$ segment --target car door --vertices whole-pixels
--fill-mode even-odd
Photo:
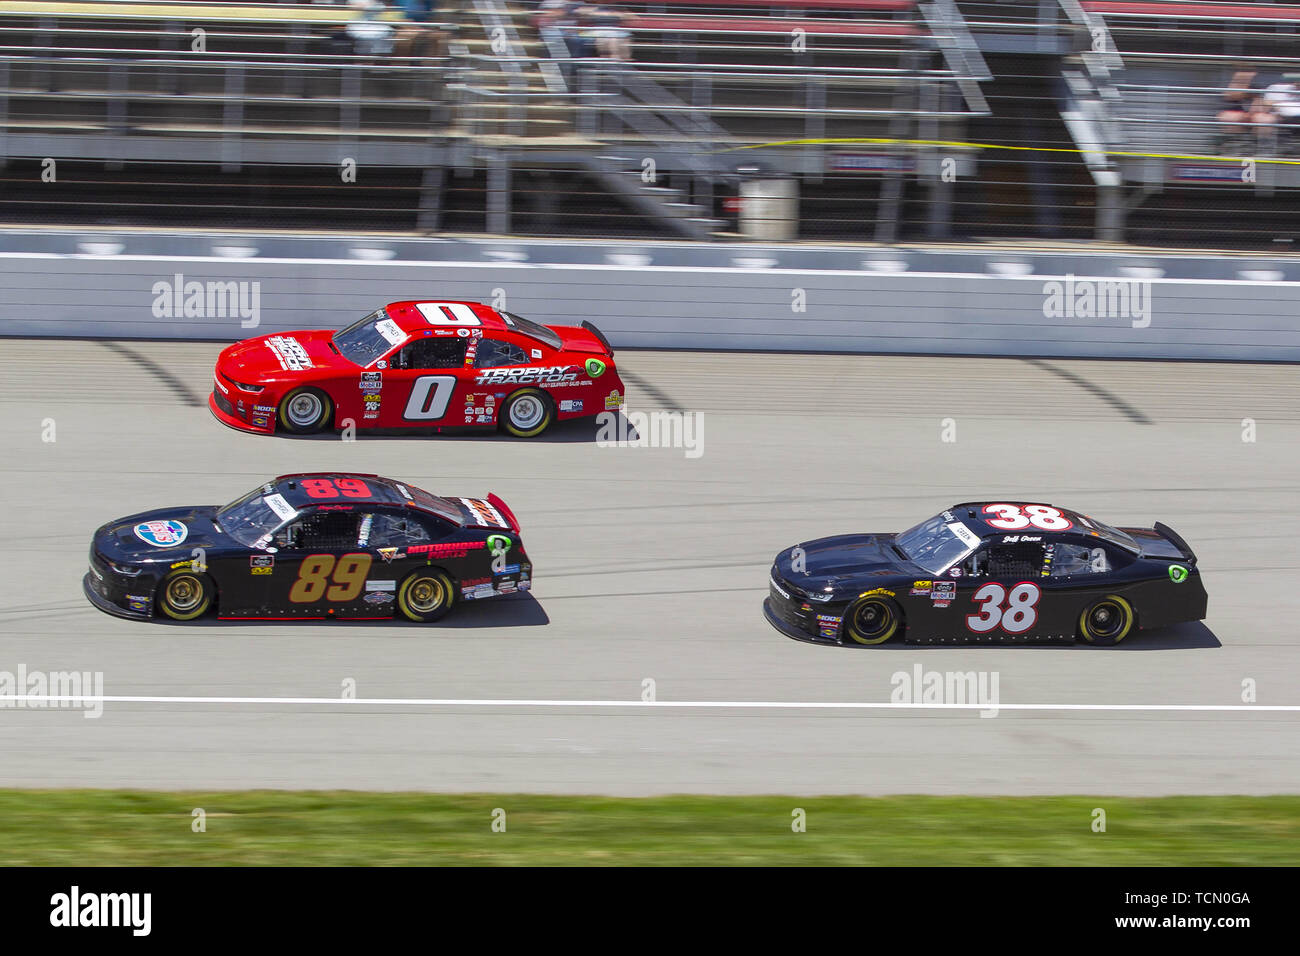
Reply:
[[[1053,546],[1044,534],[1002,535],[988,540],[956,567],[955,604],[961,611],[961,620],[969,637],[978,640],[1012,641],[1057,638],[1074,632],[1068,625],[1073,604],[1064,599],[1068,584],[1062,578],[1052,579],[1049,572]]]
[[[505,398],[514,387],[501,384],[478,384],[478,380],[485,377],[482,372],[492,369],[520,369],[531,364],[532,360],[521,346],[496,336],[486,336],[479,341],[473,357],[474,379],[461,397],[461,425],[490,425],[496,423],[498,414]]]
[[[453,401],[472,375],[472,365],[481,331],[477,329],[458,329],[454,335],[448,330],[429,331],[411,340],[394,353],[372,389],[363,388],[366,415],[374,415],[370,422],[381,427],[425,427],[459,423],[459,406]]]
[[[366,584],[375,558],[364,540],[371,506],[364,504],[324,504],[307,509],[277,534],[275,540],[278,549],[268,582],[268,607],[273,613],[288,617],[367,616]]]

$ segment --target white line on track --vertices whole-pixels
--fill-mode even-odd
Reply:
[[[192,696],[77,696],[12,695],[0,697],[0,709],[11,709],[19,703],[30,704],[74,703],[81,704],[112,703],[167,704],[236,704],[450,707],[461,708],[486,707],[559,708],[736,709],[823,710],[960,710],[1214,712],[1300,712],[1300,705],[1234,704],[1230,705],[1162,704],[1015,703],[905,703],[883,702],[702,701],[483,699],[393,698],[246,697]]]

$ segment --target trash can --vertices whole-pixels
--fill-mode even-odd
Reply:
[[[791,177],[777,177],[769,174],[742,179],[740,186],[739,232],[747,239],[770,241],[784,241],[796,239],[798,230],[798,210],[799,198],[798,181]]]

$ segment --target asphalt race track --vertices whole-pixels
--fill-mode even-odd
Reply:
[[[217,425],[205,407],[216,344],[2,340],[0,395],[5,542],[0,567],[0,669],[103,671],[106,696],[319,699],[315,702],[107,702],[98,720],[78,710],[0,709],[0,786],[264,787],[612,793],[1271,793],[1300,791],[1300,715],[1297,711],[1005,710],[988,719],[974,711],[556,706],[551,701],[639,701],[648,678],[660,702],[887,702],[895,671],[996,671],[1002,703],[1242,706],[1243,680],[1256,681],[1258,705],[1300,705],[1300,478],[1300,408],[1294,367],[893,357],[620,352],[632,410],[674,409],[703,413],[703,455],[689,459],[682,448],[596,447],[593,424],[572,425],[534,443],[496,438],[287,439],[246,436]],[[323,468],[381,472],[445,494],[500,494],[518,514],[536,573],[534,594],[462,606],[444,625],[150,624],[120,620],[93,610],[80,591],[91,530],[110,518],[169,504],[226,502],[274,474]],[[760,614],[771,558],[780,547],[834,532],[899,529],[957,501],[984,498],[1050,500],[1122,525],[1166,521],[1197,548],[1211,603],[1206,623],[1132,636],[1119,647],[835,649],[797,644],[771,629]],[[365,703],[395,698],[457,700],[460,704]],[[1243,419],[1255,420],[1256,441],[1243,441]],[[355,681],[356,703],[341,700],[345,681]],[[943,442],[944,419],[952,419],[956,441]]]

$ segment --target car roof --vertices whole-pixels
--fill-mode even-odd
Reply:
[[[1006,498],[986,501],[961,503],[947,509],[973,532],[984,539],[1021,534],[1032,535],[1066,535],[1095,534],[1095,526],[1090,518],[1074,510],[1042,502]],[[998,518],[997,513],[984,513],[984,508],[995,504],[1013,505],[1022,508],[1037,506],[1051,508],[1070,521],[1072,527],[1061,529],[1043,529],[1032,525],[1020,530],[1010,530],[990,525],[989,521]]]
[[[497,311],[481,303],[443,299],[439,300],[407,300],[390,303],[384,307],[387,314],[406,333],[413,334],[438,328],[455,329],[457,324],[450,320],[445,324],[433,324],[426,315],[439,307],[460,306],[468,307],[480,321],[479,328],[485,331],[500,332],[508,331],[508,325]]]
[[[368,505],[404,507],[463,524],[464,520],[461,510],[454,502],[436,496],[420,488],[374,474],[343,472],[318,472],[314,473],[298,473],[279,476],[270,482],[296,512],[311,508]],[[358,495],[355,485],[350,487],[350,494],[341,493],[336,497],[314,497],[303,488],[303,481],[312,479],[334,481],[342,479],[358,480],[364,484],[366,493]]]

